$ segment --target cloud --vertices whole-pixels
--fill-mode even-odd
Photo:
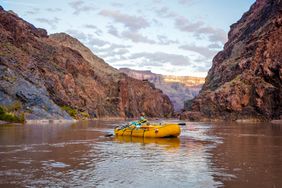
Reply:
[[[90,34],[86,34],[77,30],[73,29],[70,29],[65,32],[67,33],[81,41],[83,41],[83,43],[89,45],[87,46],[91,47],[95,46],[102,47],[106,45],[110,43],[109,42],[96,38],[92,35]]]
[[[124,5],[121,3],[117,2],[113,2],[111,5],[115,7],[122,7]]]
[[[162,0],[153,0],[153,3],[158,4],[162,3]]]
[[[213,43],[209,45],[208,44],[208,48],[215,49],[221,49],[222,47],[222,45],[220,45],[217,43]]]
[[[105,56],[107,58],[112,58],[118,56],[120,61],[121,58],[119,57],[123,57],[122,56],[129,53],[130,51],[127,49],[117,49],[119,50],[109,51],[102,56]]]
[[[124,31],[121,33],[121,37],[126,38],[124,39],[132,40],[130,41],[137,43],[141,43],[139,42],[144,43],[154,44],[157,43],[153,40],[148,38],[148,37],[141,34],[137,32],[128,31]]]
[[[224,30],[218,28],[214,28],[209,26],[206,26],[204,22],[199,22],[201,21],[195,22],[191,22],[187,19],[183,17],[177,17],[175,20],[175,25],[178,30],[185,32],[192,33],[196,36],[198,37],[201,35],[206,35],[211,42],[218,42],[225,43],[227,39],[227,35]]]
[[[73,0],[75,1],[71,1],[69,4],[74,10],[73,14],[75,15],[79,15],[79,14],[87,12],[96,10],[97,9],[93,6],[89,5],[85,5],[85,2],[82,0]]]
[[[74,0],[76,1],[71,1],[69,4],[72,8],[76,10],[77,8],[83,6],[84,2],[83,0]]]
[[[206,64],[208,65],[199,65],[193,66],[193,70],[195,71],[204,72],[204,73],[208,72],[210,68],[210,64]]]
[[[108,30],[108,33],[114,36],[119,37],[120,36],[118,31],[117,28],[111,25],[109,25],[107,26]]]
[[[84,24],[84,27],[90,29],[94,30],[94,33],[99,36],[103,33],[103,31],[94,25],[90,24],[86,24],[85,26]]]
[[[87,39],[87,35],[77,30],[73,29],[69,29],[65,31],[67,32],[65,33],[67,33],[74,37],[75,38],[77,38],[79,40],[86,41]]]
[[[197,57],[197,58],[193,60],[196,63],[192,65],[191,68],[196,71],[204,72],[208,72],[209,68],[210,70],[211,64],[211,59],[207,58],[203,56],[201,56]]]
[[[60,20],[59,18],[55,17],[53,19],[39,18],[36,19],[38,22],[47,24],[47,25],[51,26],[52,29],[56,29],[57,28],[56,23],[57,25]]]
[[[119,49],[124,49],[132,47],[130,45],[126,45],[111,43],[113,44],[109,44],[111,45],[106,49],[109,50],[113,51]]]
[[[129,53],[130,52],[128,48],[132,47],[128,45],[125,45],[112,43],[107,45],[103,47],[96,47],[92,48],[94,52],[99,54],[100,56],[104,58],[108,61],[112,63],[118,61],[126,59],[124,56],[124,55]]]
[[[30,7],[34,7],[38,5],[37,3],[32,3],[20,2],[16,2],[9,0],[2,0],[2,3],[10,4],[15,5],[25,6]]]
[[[146,21],[143,17],[133,16],[128,15],[120,12],[121,11],[105,10],[101,10],[99,14],[105,17],[108,17],[115,21],[115,22],[123,24],[126,28],[132,31],[137,31],[141,29],[146,28],[150,26],[149,22]]]
[[[97,46],[101,47],[107,45],[105,44],[109,44],[109,42],[96,38],[91,35],[88,35],[88,40],[87,44],[91,46]]]
[[[192,0],[178,0],[179,3],[183,5],[190,5],[194,3],[196,1]]]
[[[173,54],[161,52],[150,53],[146,52],[141,52],[143,53],[137,53],[133,54],[128,58],[133,59],[141,59],[142,61],[142,65],[145,66],[162,66],[165,64],[169,64],[175,66],[186,66],[190,64],[190,59],[186,56],[181,55],[177,54]]]
[[[225,31],[221,29],[217,29],[211,28],[210,33],[212,33],[208,36],[209,40],[209,41],[214,42],[221,42],[223,45],[227,40],[227,35]]]
[[[120,33],[118,32],[117,28],[111,25],[109,25],[107,26],[108,30],[108,33],[116,37],[121,38],[132,41],[132,42],[137,43],[141,43],[156,44],[157,42],[153,40],[148,38],[147,36],[143,35],[137,31],[126,30]]]
[[[215,56],[215,54],[219,51],[213,50],[211,50],[207,47],[205,47],[197,46],[193,44],[191,45],[183,45],[178,48],[180,48],[185,50],[192,51],[198,53],[203,56],[209,59]]]
[[[177,17],[175,20],[175,24],[176,28],[177,28],[182,31],[187,32],[194,32],[201,28],[204,25],[203,22],[198,22],[192,23],[187,19],[183,17]]]
[[[60,8],[47,8],[46,11],[51,12],[61,12],[63,10]]]
[[[173,19],[174,21],[175,28],[183,32],[193,33],[195,37],[200,38],[201,38],[204,34],[210,42],[220,42],[224,44],[225,43],[227,39],[227,35],[225,31],[221,29],[208,26],[203,22],[202,21],[192,22],[191,21],[175,12],[171,11],[170,8],[166,7],[167,6],[163,6],[159,8],[155,8],[155,13],[160,17],[164,18]],[[196,2],[195,0],[179,0],[179,3],[184,4],[189,4],[189,5]]]
[[[158,40],[158,44],[165,45],[176,44],[180,42],[176,40],[171,40],[166,37],[167,36],[161,35],[157,35]]]
[[[38,8],[33,8],[33,9],[26,11],[25,14],[30,15],[35,15],[39,13],[40,11],[40,9]]]
[[[122,55],[118,56],[110,56],[105,58],[107,62],[111,62],[109,63],[116,65],[114,66],[119,66],[119,64],[124,64],[124,62],[125,64],[124,60],[128,60],[126,59],[128,58]],[[131,63],[125,63],[127,64],[132,65]]]
[[[114,64],[116,67],[122,68],[127,67],[132,67],[132,63],[122,63],[119,62]],[[114,59],[112,60],[115,61],[115,62],[119,60],[118,58],[118,60]]]
[[[164,6],[163,7],[155,9],[156,14],[160,17],[165,18],[174,18],[178,16],[177,13],[174,12],[169,9],[168,7]]]
[[[114,51],[115,55],[122,55],[126,54],[130,52],[128,49],[120,49],[116,51]]]
[[[128,48],[132,47],[128,45],[124,45],[112,43],[110,44],[108,43],[107,47],[100,48],[96,48],[95,52],[96,51],[98,51],[100,53],[107,53],[115,51],[117,52],[118,50],[119,52],[120,53],[128,51]]]
[[[152,24],[153,22],[155,26],[161,26],[159,27],[163,26],[163,24],[160,20],[160,19],[153,18],[152,20]]]

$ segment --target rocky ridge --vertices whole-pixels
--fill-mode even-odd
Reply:
[[[231,29],[228,35],[228,42],[224,45],[224,50],[218,53],[213,60],[213,64],[209,72],[199,96],[195,98],[192,105],[182,115],[183,119],[189,119],[198,120],[203,118],[232,120],[251,119],[262,121],[273,119],[282,119],[282,30],[282,1],[278,0],[271,1],[269,0],[257,0],[252,6],[249,11],[245,13],[239,21],[231,26]]]
[[[173,107],[168,97],[159,90],[154,88],[151,83],[134,79],[129,77],[108,65],[77,40],[66,34],[57,34],[48,36],[46,30],[37,28],[17,16],[4,10],[0,7],[0,87],[0,105],[9,105],[15,102],[19,102],[23,105],[21,111],[25,113],[26,119],[72,119],[72,117],[61,108],[68,107],[77,113],[80,119],[82,115],[88,118],[127,117],[137,117],[143,110],[148,116],[155,117],[169,117],[173,112]]]

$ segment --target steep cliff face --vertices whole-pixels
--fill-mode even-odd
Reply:
[[[197,77],[183,76],[178,76],[162,75],[153,73],[150,71],[142,71],[134,70],[126,68],[121,68],[120,71],[124,73],[133,78],[141,80],[147,80],[155,85],[156,88],[158,88],[164,92],[169,97],[173,104],[176,111],[179,111],[184,108],[184,101],[193,99],[196,95],[197,96],[204,82],[204,78]]]
[[[218,53],[213,60],[213,65],[209,72],[202,90],[199,95],[194,101],[191,109],[186,110],[198,111],[207,117],[233,120],[237,119],[254,118],[263,120],[281,118],[282,112],[282,18],[282,1],[277,0],[273,1],[267,0],[257,0],[247,13],[236,23],[232,25],[228,35],[229,41],[224,45],[224,50]]]
[[[7,105],[16,101],[21,102],[27,119],[72,119],[65,111],[61,110],[60,106],[67,106],[91,117],[136,117],[143,111],[148,115],[156,117],[170,116],[173,112],[173,107],[168,97],[159,90],[155,89],[150,83],[130,78],[106,64],[103,60],[92,54],[90,50],[81,44],[80,42],[65,34],[60,34],[49,36],[45,30],[36,28],[15,15],[3,10],[1,6],[0,11],[0,37],[1,41],[0,48],[0,105]]]
[[[113,76],[117,76],[118,73],[119,75],[119,71],[108,64],[102,59],[92,53],[93,52],[81,43],[81,42],[74,38],[64,33],[57,33],[49,35],[51,36],[48,37],[54,40],[53,41],[58,43],[63,46],[73,49],[79,52],[85,60],[89,62],[92,66],[98,68],[99,70],[98,74],[103,75],[107,74],[108,75]]]

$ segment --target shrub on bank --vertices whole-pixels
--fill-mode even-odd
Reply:
[[[0,120],[8,122],[19,123],[24,123],[25,119],[24,118],[24,114],[22,113],[18,116],[10,112],[5,111],[5,107],[4,109],[1,105],[0,108]]]
[[[65,111],[72,117],[75,119],[77,119],[78,112],[77,111],[77,110],[72,108],[68,106],[62,106],[61,108]]]

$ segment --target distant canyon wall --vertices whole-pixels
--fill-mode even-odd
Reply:
[[[155,87],[163,91],[169,97],[173,104],[176,111],[182,111],[180,110],[184,108],[184,103],[186,100],[190,100],[197,96],[200,90],[201,89],[205,79],[203,78],[198,77],[182,76],[178,76],[164,75],[152,73],[151,71],[144,71],[134,70],[126,68],[121,68],[120,71],[124,73],[133,78],[141,80],[147,80],[155,85]]]

